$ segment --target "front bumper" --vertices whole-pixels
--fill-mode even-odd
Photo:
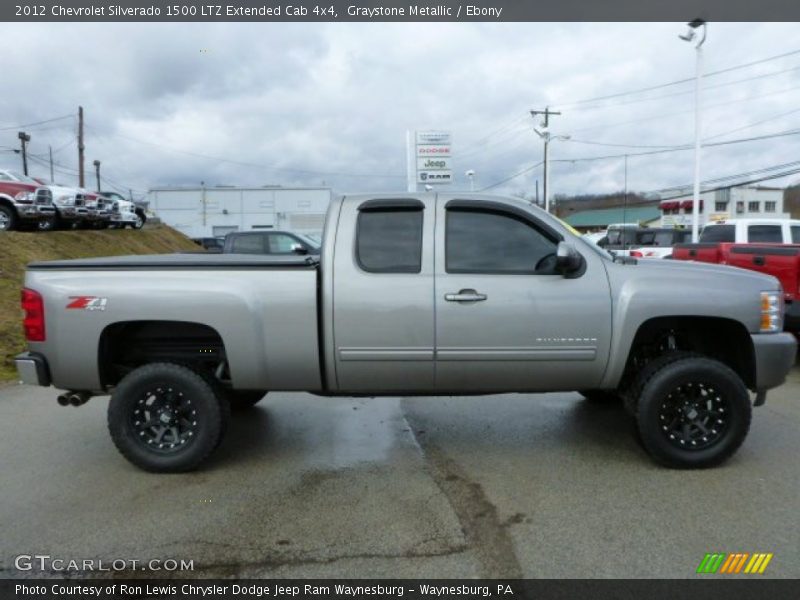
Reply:
[[[20,380],[27,385],[49,386],[51,382],[50,374],[46,359],[39,353],[25,352],[14,357],[15,363]]]
[[[797,354],[797,341],[791,333],[776,333],[774,334],[751,334],[754,349],[756,372],[756,391],[762,391],[777,387],[783,384],[790,369],[794,366]]]
[[[21,219],[28,220],[42,220],[54,217],[55,215],[55,208],[53,205],[31,204],[16,204],[17,213]]]

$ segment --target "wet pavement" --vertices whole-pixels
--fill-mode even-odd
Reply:
[[[113,447],[105,426],[106,398],[96,398],[78,409],[57,407],[54,390],[17,386],[0,389],[2,488],[0,504],[0,577],[33,576],[13,569],[16,554],[44,554],[67,559],[193,559],[195,576],[351,577],[691,577],[706,552],[773,552],[768,577],[800,577],[800,461],[800,371],[795,370],[789,384],[771,393],[766,406],[755,409],[752,430],[742,449],[724,467],[702,471],[673,471],[655,466],[636,442],[631,421],[620,407],[589,404],[575,394],[429,398],[329,399],[303,394],[270,394],[251,412],[235,414],[223,443],[203,470],[186,475],[148,475],[127,463]]]

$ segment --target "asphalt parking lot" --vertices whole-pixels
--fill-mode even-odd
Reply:
[[[621,407],[591,405],[575,394],[520,395],[456,398],[325,399],[303,394],[269,394],[253,412],[235,415],[223,444],[203,471],[180,475],[149,475],[128,464],[114,449],[105,427],[106,398],[96,398],[79,409],[56,406],[55,391],[14,385],[0,389],[2,492],[0,499],[0,578],[39,575],[14,569],[16,554],[43,554],[70,559],[193,559],[195,576],[282,577],[691,577],[706,552],[774,552],[765,577],[800,577],[800,369],[794,369],[787,385],[770,393],[766,406],[755,409],[752,430],[742,449],[722,468],[690,472],[666,470],[651,463],[632,435],[632,424]]]

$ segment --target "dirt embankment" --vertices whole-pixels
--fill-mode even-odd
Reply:
[[[13,356],[24,349],[25,344],[22,332],[20,302],[20,294],[26,264],[36,261],[119,255],[170,253],[185,250],[198,251],[199,247],[182,234],[162,224],[139,230],[74,231],[38,233],[16,232],[0,232],[0,382],[13,380],[16,376],[12,360]]]

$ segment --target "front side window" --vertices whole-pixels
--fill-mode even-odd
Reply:
[[[782,243],[782,233],[780,225],[752,225],[748,227],[748,241],[751,243]]]
[[[487,210],[451,209],[447,211],[445,260],[447,273],[531,274],[551,274],[555,272],[555,255],[558,241],[528,221],[510,214]]]
[[[791,227],[792,243],[796,244],[800,244],[800,226],[796,225],[792,225]]]
[[[423,222],[423,211],[419,208],[393,208],[363,210],[359,212],[357,224],[356,251],[357,262],[363,270],[373,273],[419,273],[421,269]]]
[[[268,237],[268,246],[270,254],[291,254],[293,245],[301,245],[300,242],[291,236],[283,234],[270,234]]]

